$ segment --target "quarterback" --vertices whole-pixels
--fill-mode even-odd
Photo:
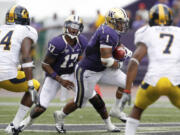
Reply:
[[[125,135],[135,135],[137,127],[138,127],[141,116],[143,112],[148,106],[152,104],[157,100],[158,100],[160,96],[167,96],[173,105],[180,109],[180,68],[179,70],[180,64],[180,45],[179,47],[180,39],[180,28],[175,26],[171,26],[172,22],[172,10],[164,4],[157,4],[150,9],[149,16],[149,25],[143,27],[138,30],[135,34],[135,41],[136,49],[130,61],[127,72],[126,90],[130,95],[131,85],[136,76],[138,66],[144,56],[148,55],[149,62],[148,69],[143,81],[140,87],[137,92],[135,103],[129,118],[128,119],[126,124]]]
[[[6,24],[0,26],[0,58],[1,56],[0,63],[0,88],[6,89],[6,90],[14,92],[25,92],[18,110],[14,119],[11,124],[9,124],[7,128],[4,130],[8,133],[13,133],[13,134],[18,130],[17,128],[19,127],[20,121],[22,121],[26,114],[29,110],[33,103],[37,101],[37,91],[40,87],[40,83],[36,80],[33,79],[33,75],[32,70],[34,66],[33,63],[31,55],[31,47],[33,43],[36,43],[38,37],[37,32],[35,29],[30,26],[29,25],[30,21],[29,18],[29,14],[27,10],[23,7],[22,6],[14,5],[6,14]],[[18,71],[18,65],[20,62],[19,57],[21,53],[22,58],[21,61],[22,61],[22,65],[23,71]]]
[[[77,64],[75,69],[76,87],[76,94],[74,100],[65,105],[65,107],[60,111],[56,111],[54,114],[56,122],[56,127],[59,131],[63,131],[63,121],[65,117],[77,109],[83,107],[89,101],[100,115],[103,120],[104,120],[107,130],[111,132],[120,132],[120,129],[112,124],[109,116],[104,102],[102,99],[94,90],[95,85],[99,82],[117,86],[119,87],[117,95],[117,99],[116,104],[110,112],[112,115],[125,120],[125,114],[120,111],[120,98],[122,94],[120,90],[125,88],[125,84],[126,76],[119,68],[120,63],[112,57],[112,53],[116,46],[120,44],[120,33],[127,32],[128,22],[128,17],[123,9],[113,8],[107,12],[106,17],[106,24],[101,25],[96,31],[93,35],[89,42],[87,47],[85,50],[85,55],[81,61]],[[127,94],[122,97],[126,98]],[[130,55],[131,51],[128,50]]]

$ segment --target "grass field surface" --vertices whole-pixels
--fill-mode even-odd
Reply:
[[[180,134],[180,115],[179,110],[174,107],[166,100],[159,101],[155,104],[149,107],[144,113],[141,120],[141,124],[138,130],[138,134],[149,134],[156,135],[162,134],[173,135]],[[120,135],[124,133],[124,124],[119,120],[112,118],[112,122],[121,127],[122,131],[121,133],[110,133],[106,132],[105,128],[103,124],[104,124],[100,117],[92,107],[89,103],[84,109],[79,109],[70,115],[65,119],[65,125],[67,125],[67,135],[116,135],[116,134]],[[58,99],[55,99],[50,105],[46,112],[39,117],[35,122],[33,127],[20,134],[21,135],[54,135],[59,134],[55,130],[54,125],[53,112],[56,110],[60,110],[65,102],[61,102],[60,104]],[[6,135],[4,129],[8,123],[10,123],[16,113],[20,101],[20,97],[2,97],[1,95],[0,100],[0,135]],[[114,100],[105,99],[106,105],[109,111],[110,107]],[[127,106],[125,111],[128,115],[132,106]]]

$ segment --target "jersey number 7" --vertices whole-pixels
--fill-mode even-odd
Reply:
[[[168,37],[169,39],[168,44],[166,46],[165,51],[164,49],[163,53],[168,54],[170,54],[170,48],[172,44],[174,37],[172,34],[161,33],[160,36],[160,38]]]

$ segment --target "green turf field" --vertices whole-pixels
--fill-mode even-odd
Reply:
[[[180,111],[171,105],[169,102],[165,101],[159,101],[154,105],[150,106],[144,113],[142,118],[141,123],[171,123],[176,123],[180,122]],[[89,105],[88,106],[82,109],[80,109],[68,116],[65,120],[65,124],[103,124],[103,122],[100,117],[93,108]],[[2,123],[8,124],[13,118],[18,108],[18,102],[21,100],[18,98],[13,98],[1,97],[0,100],[0,124],[4,124]],[[60,109],[62,106],[55,104],[57,105],[51,106],[49,107],[47,111],[36,120],[35,124],[54,124],[53,113],[56,110]],[[163,126],[155,126],[151,127],[140,127],[138,131],[139,133],[143,132],[160,131],[180,131],[180,128],[176,126],[169,126],[171,127]],[[105,131],[97,132],[79,132],[75,131],[77,132],[71,132],[66,134],[77,135],[84,135],[82,134],[91,135],[111,135],[111,134],[115,135],[118,133],[106,133]],[[25,135],[53,135],[57,134],[55,130],[51,132],[46,132],[40,131],[42,132],[37,132],[27,131],[23,133],[20,134]],[[118,120],[113,118],[112,119],[113,123],[119,124],[123,125],[122,128],[124,131],[124,124]],[[106,100],[106,102],[108,110],[111,108],[109,107],[112,103],[112,101]],[[126,107],[125,112],[129,113],[131,107]],[[2,128],[0,131],[0,135],[5,135],[5,133]],[[52,103],[58,103],[60,102],[56,99],[52,101],[54,102]]]

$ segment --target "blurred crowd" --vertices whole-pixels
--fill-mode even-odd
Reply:
[[[39,34],[38,45],[36,49],[38,52],[36,56],[39,58],[40,58],[44,55],[43,53],[47,46],[49,40],[53,37],[62,33],[63,31],[63,23],[65,18],[59,17],[57,13],[54,13],[52,16],[42,21],[37,22],[33,16],[31,19],[31,25],[35,28],[36,28]],[[126,10],[127,14],[129,18],[129,26],[130,30],[136,30],[142,26],[148,23],[148,8],[147,8],[145,3],[139,3],[136,11],[135,14],[132,15],[132,11],[130,10]],[[83,32],[86,33],[93,33],[99,26],[105,22],[105,16],[100,12],[102,11],[98,10],[95,12],[97,13],[96,18],[92,19],[93,18],[84,18],[84,25],[85,27]],[[174,21],[173,24],[180,27],[180,0],[156,0],[158,1],[154,4],[162,3],[167,5],[172,8],[174,17]],[[75,10],[71,10],[70,13],[71,14],[76,14]]]

